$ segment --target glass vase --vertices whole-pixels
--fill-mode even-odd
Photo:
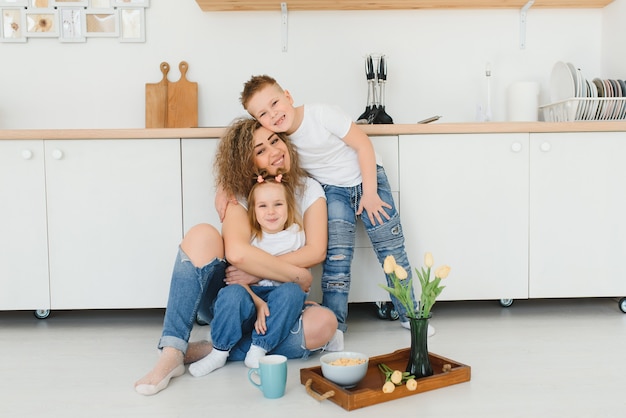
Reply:
[[[409,357],[406,371],[415,376],[416,379],[433,375],[433,372],[428,352],[427,338],[428,336],[428,326],[430,317],[425,318],[409,318],[411,338],[411,343]]]

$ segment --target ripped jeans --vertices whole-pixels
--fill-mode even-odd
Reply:
[[[344,332],[347,328],[346,321],[348,313],[348,298],[351,281],[351,265],[354,253],[356,233],[356,212],[359,206],[362,193],[362,184],[351,187],[340,187],[329,185],[323,185],[326,196],[328,211],[328,245],[326,258],[324,262],[322,280],[323,305],[331,309],[336,315],[338,322],[338,328]],[[377,189],[379,197],[393,208],[385,210],[391,219],[383,219],[383,224],[372,225],[365,211],[360,216],[381,267],[380,273],[381,283],[384,278],[389,285],[393,286],[382,270],[384,259],[389,255],[393,255],[397,264],[402,266],[408,273],[408,280],[412,275],[411,269],[405,249],[405,242],[398,212],[394,202],[387,176],[382,166],[377,166]],[[390,296],[395,308],[400,315],[402,321],[407,321],[406,311],[396,298]],[[412,297],[415,309],[417,305],[412,288]]]

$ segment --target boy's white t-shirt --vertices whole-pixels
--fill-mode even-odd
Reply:
[[[296,145],[302,167],[312,176],[321,183],[342,187],[354,187],[362,182],[361,173],[357,153],[341,139],[347,135],[353,121],[343,110],[336,106],[324,104],[310,104],[304,106],[303,119],[299,128],[290,135],[292,142]],[[380,164],[378,156],[376,156],[377,163]]]

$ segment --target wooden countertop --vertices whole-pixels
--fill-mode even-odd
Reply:
[[[529,133],[552,132],[595,132],[626,131],[626,121],[592,121],[590,122],[562,122],[558,123],[536,122],[497,122],[475,123],[441,123],[437,122],[426,124],[359,125],[368,135],[374,136],[420,134],[498,133]],[[0,130],[0,140],[57,139],[144,139],[167,138],[216,138],[221,136],[226,127],[207,127],[202,128],[144,129],[59,129],[19,130]]]

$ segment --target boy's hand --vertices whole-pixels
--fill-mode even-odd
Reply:
[[[255,305],[257,313],[257,318],[254,325],[255,329],[258,334],[263,335],[266,333],[267,329],[265,318],[270,315],[268,306],[266,302],[259,298],[258,300],[255,300]]]
[[[391,205],[385,202],[376,194],[371,194],[369,195],[363,194],[361,198],[360,204],[356,215],[361,215],[364,210],[365,210],[372,225],[376,225],[377,223],[381,225],[383,224],[383,217],[387,220],[391,219],[387,213],[384,208],[392,209]]]

